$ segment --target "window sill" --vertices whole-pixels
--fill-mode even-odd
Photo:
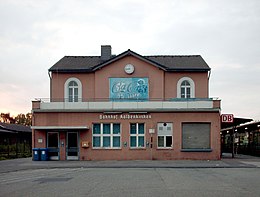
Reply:
[[[133,150],[145,150],[147,148],[143,147],[131,147],[128,149]]]
[[[181,152],[212,152],[212,149],[181,149]]]
[[[173,150],[173,148],[171,147],[158,147],[155,149],[160,150]]]
[[[120,147],[116,148],[106,147],[92,147],[93,150],[122,150],[122,148]]]

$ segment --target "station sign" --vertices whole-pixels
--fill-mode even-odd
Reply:
[[[234,115],[232,114],[222,114],[221,117],[221,122],[224,123],[233,123],[234,121]]]

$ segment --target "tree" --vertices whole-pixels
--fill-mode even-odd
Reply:
[[[15,123],[18,124],[24,125],[27,126],[31,126],[32,120],[32,115],[31,113],[27,113],[26,115],[21,113],[19,114],[15,117]]]
[[[15,123],[15,119],[9,115],[11,114],[9,113],[1,113],[1,122],[13,124]]]
[[[1,122],[12,124],[19,124],[27,126],[31,126],[32,120],[32,114],[30,113],[25,114],[21,113],[19,114],[14,118],[10,116],[10,113],[1,113],[0,119],[0,123]]]

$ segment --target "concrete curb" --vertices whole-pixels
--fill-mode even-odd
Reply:
[[[46,169],[65,168],[83,168],[87,169],[96,168],[174,168],[187,169],[218,168],[260,168],[260,157],[241,157],[239,158],[224,158],[220,160],[213,161],[203,160],[161,160],[163,161],[155,160],[149,161],[145,160],[129,161],[34,161],[30,158],[26,158],[0,161],[0,167],[1,165],[0,173],[5,173],[17,171],[28,170]]]

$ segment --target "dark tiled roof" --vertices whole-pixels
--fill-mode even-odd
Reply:
[[[176,70],[199,69],[203,69],[208,70],[210,69],[206,62],[204,60],[200,55],[193,55],[189,56],[144,56],[148,59],[158,63],[167,67],[167,70]]]
[[[49,71],[56,72],[94,72],[96,69],[101,68],[128,55],[131,55],[143,60],[156,66],[166,71],[209,71],[210,69],[208,65],[200,55],[180,56],[174,56],[170,55],[166,56],[162,55],[154,56],[142,56],[130,50],[128,50],[116,56],[114,56],[110,59],[106,61],[101,61],[101,56],[65,56],[50,68]]]
[[[21,125],[17,124],[12,124],[4,123],[0,122],[0,129],[3,130],[7,131],[22,132],[30,132],[30,133],[32,132],[30,127],[28,126]]]

